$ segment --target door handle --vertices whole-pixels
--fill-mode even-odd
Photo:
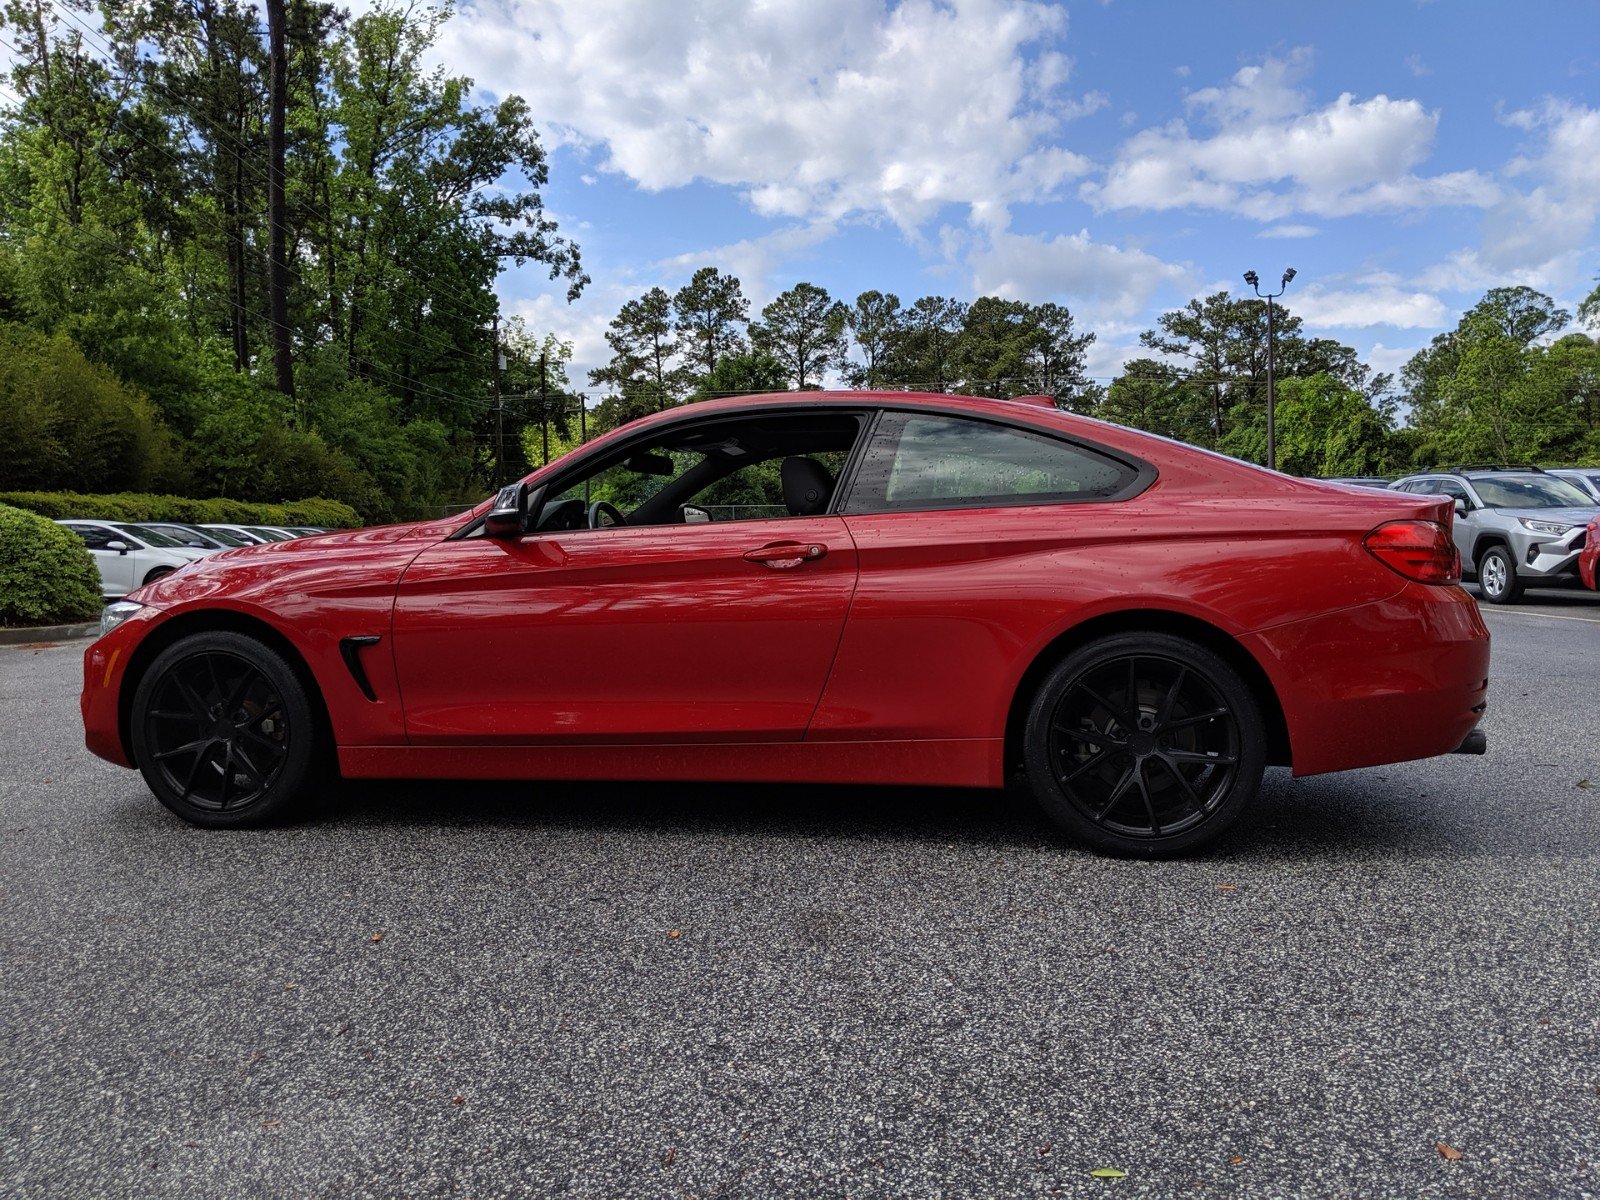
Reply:
[[[799,565],[804,562],[818,560],[826,555],[828,547],[819,543],[784,542],[771,544],[747,551],[742,555],[745,560],[762,564],[774,569],[788,569]]]

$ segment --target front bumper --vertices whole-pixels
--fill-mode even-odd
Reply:
[[[83,655],[83,687],[80,699],[80,709],[84,724],[86,748],[99,757],[122,767],[134,767],[122,736],[120,702],[123,680],[134,651],[150,627],[149,622],[160,615],[159,610],[147,607],[89,645]]]
[[[1577,575],[1579,558],[1587,542],[1587,531],[1579,525],[1557,539],[1544,535],[1529,541],[1518,559],[1518,574],[1527,579],[1546,579]]]

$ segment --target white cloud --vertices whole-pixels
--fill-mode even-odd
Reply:
[[[1348,92],[1326,105],[1313,108],[1300,82],[1309,68],[1310,54],[1304,49],[1239,70],[1226,85],[1198,90],[1187,97],[1189,118],[1141,131],[1124,143],[1102,180],[1082,184],[1079,193],[1099,210],[1130,208],[1156,210],[1190,207],[1241,213],[1259,220],[1279,220],[1297,214],[1336,216],[1434,207],[1443,204],[1486,205],[1498,196],[1493,183],[1471,170],[1426,178],[1413,173],[1431,151],[1439,117],[1417,101],[1378,95],[1361,101]]]
[[[1089,162],[1054,141],[1064,119],[1104,107],[1105,96],[1064,97],[1070,62],[1055,48],[1065,37],[1065,11],[1034,0],[812,0],[805,4],[750,5],[741,0],[645,5],[616,0],[477,0],[443,28],[438,54],[445,63],[469,64],[480,85],[499,95],[515,92],[527,98],[551,139],[599,148],[603,167],[653,191],[705,180],[742,189],[756,212],[779,219],[836,221],[857,214],[885,214],[907,230],[921,226],[947,204],[1005,204],[1050,198],[1090,169]]]
[[[792,279],[774,279],[780,267],[791,255],[827,240],[835,231],[834,226],[824,221],[812,224],[781,229],[773,233],[671,257],[657,264],[657,272],[684,283],[699,267],[712,266],[739,279],[744,293],[752,304],[752,313],[756,312],[776,294],[797,282]]]
[[[1437,296],[1425,291],[1404,289],[1384,281],[1375,285],[1344,290],[1323,288],[1314,284],[1297,292],[1293,299],[1293,310],[1310,325],[1321,327],[1359,328],[1382,326],[1402,328],[1436,328],[1446,323],[1454,311]]]
[[[1049,300],[1068,303],[1076,315],[1125,319],[1142,311],[1161,288],[1169,286],[1181,290],[1193,282],[1189,268],[1168,263],[1146,252],[1094,241],[1087,232],[1051,237],[1018,235],[1000,229],[969,256],[973,293],[1038,302]]]
[[[1257,232],[1256,237],[1263,238],[1296,239],[1316,236],[1320,231],[1318,227],[1304,224],[1280,224],[1267,227]]]

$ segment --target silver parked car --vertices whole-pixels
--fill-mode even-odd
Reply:
[[[1552,468],[1547,473],[1572,483],[1589,496],[1595,504],[1600,505],[1600,467]]]
[[[1394,489],[1413,493],[1451,496],[1456,504],[1454,535],[1466,577],[1476,577],[1484,600],[1498,604],[1514,603],[1527,585],[1577,578],[1577,561],[1586,539],[1586,526],[1600,508],[1600,504],[1571,483],[1537,467],[1467,465],[1404,477],[1391,485]]]

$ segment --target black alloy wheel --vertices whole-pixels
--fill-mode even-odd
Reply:
[[[132,724],[135,759],[149,786],[164,806],[191,823],[211,827],[242,827],[264,823],[284,814],[305,793],[312,779],[317,728],[305,691],[295,673],[279,655],[255,639],[234,633],[212,632],[181,639],[161,653],[137,685]]]
[[[1122,634],[1089,643],[1068,656],[1046,678],[1030,707],[1024,749],[1030,784],[1045,809],[1067,832],[1105,852],[1162,858],[1192,851],[1220,836],[1258,792],[1265,761],[1265,731],[1259,707],[1249,687],[1229,664],[1203,646],[1167,634]]]

